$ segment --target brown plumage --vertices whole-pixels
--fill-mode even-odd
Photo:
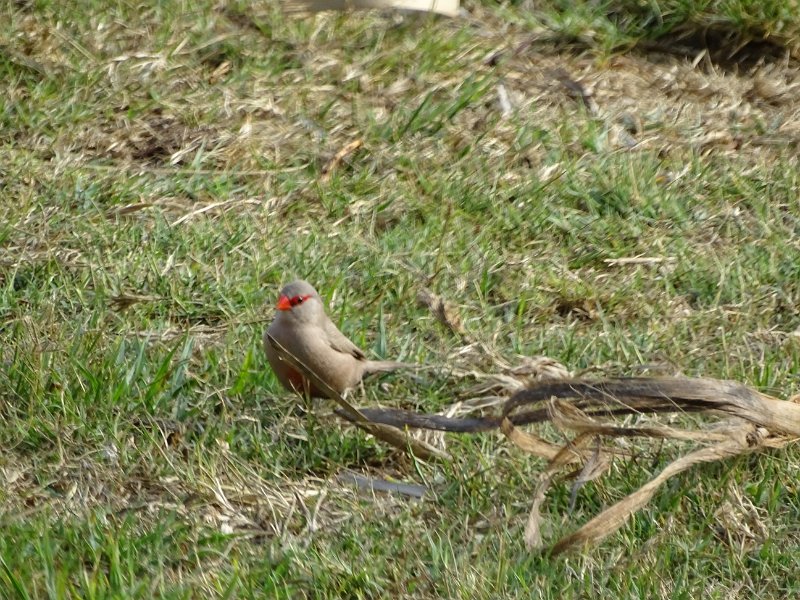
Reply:
[[[327,397],[314,386],[305,383],[301,374],[279,358],[277,353],[269,341],[267,333],[302,363],[340,394],[356,386],[364,376],[372,373],[387,372],[414,365],[391,361],[369,361],[363,352],[344,335],[326,315],[323,301],[315,289],[307,281],[299,280],[286,285],[280,292],[275,318],[266,331],[264,337],[264,347],[269,362],[278,379],[285,388],[302,393],[308,385],[311,397]]]

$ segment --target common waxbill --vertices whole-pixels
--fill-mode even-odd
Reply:
[[[264,347],[269,362],[278,379],[285,388],[302,393],[308,384],[311,397],[328,397],[325,393],[309,383],[305,384],[303,376],[279,357],[269,340],[268,334],[332,388],[341,394],[357,385],[364,376],[372,373],[392,371],[401,368],[414,366],[405,363],[390,361],[369,361],[363,352],[344,335],[326,315],[324,303],[315,289],[307,281],[297,280],[286,285],[280,292],[276,308],[278,313],[264,334]]]

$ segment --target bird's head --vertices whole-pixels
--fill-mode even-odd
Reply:
[[[303,280],[298,280],[285,285],[280,292],[276,307],[278,311],[277,318],[289,320],[298,324],[318,323],[325,315],[324,305],[321,298],[313,286]]]

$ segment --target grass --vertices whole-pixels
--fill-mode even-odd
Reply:
[[[647,44],[663,35],[651,14],[713,17],[716,23],[756,22],[746,31],[783,32],[768,39],[791,50],[800,20],[746,2],[675,3],[549,3],[534,11],[520,4],[467,3],[470,17],[459,20],[367,13],[287,20],[272,3],[165,1],[145,4],[39,0],[0,7],[0,527],[0,590],[2,597],[471,597],[795,597],[798,592],[798,448],[693,469],[669,483],[635,519],[597,548],[560,559],[531,554],[522,545],[522,533],[540,463],[524,457],[498,434],[447,438],[452,465],[417,465],[325,413],[303,417],[267,368],[259,342],[280,285],[296,276],[310,279],[329,302],[334,321],[370,355],[497,372],[492,356],[547,355],[578,371],[597,368],[605,373],[673,372],[734,379],[783,398],[800,388],[800,207],[798,199],[796,62],[770,59],[739,71],[656,52]],[[569,514],[570,481],[556,485],[547,502],[553,538],[633,490],[676,456],[679,449],[641,445],[642,457],[583,487]],[[439,411],[461,396],[468,384],[441,369],[414,379],[398,375],[367,384],[362,402]],[[424,502],[358,494],[334,481],[342,469],[424,483],[435,493]],[[469,352],[414,299],[423,284],[455,304],[470,336],[491,352]],[[600,107],[595,115],[552,74],[560,68],[582,83]],[[564,44],[567,19],[596,32],[581,46]],[[324,179],[324,168],[339,150],[358,138],[364,144]],[[641,256],[664,259],[650,264],[614,264],[613,259]],[[501,85],[513,107],[505,117],[497,101]],[[779,91],[767,94],[755,79],[770,81]]]

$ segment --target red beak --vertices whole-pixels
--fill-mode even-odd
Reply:
[[[290,299],[285,295],[281,295],[276,306],[277,309],[282,311],[291,310],[292,306]]]

